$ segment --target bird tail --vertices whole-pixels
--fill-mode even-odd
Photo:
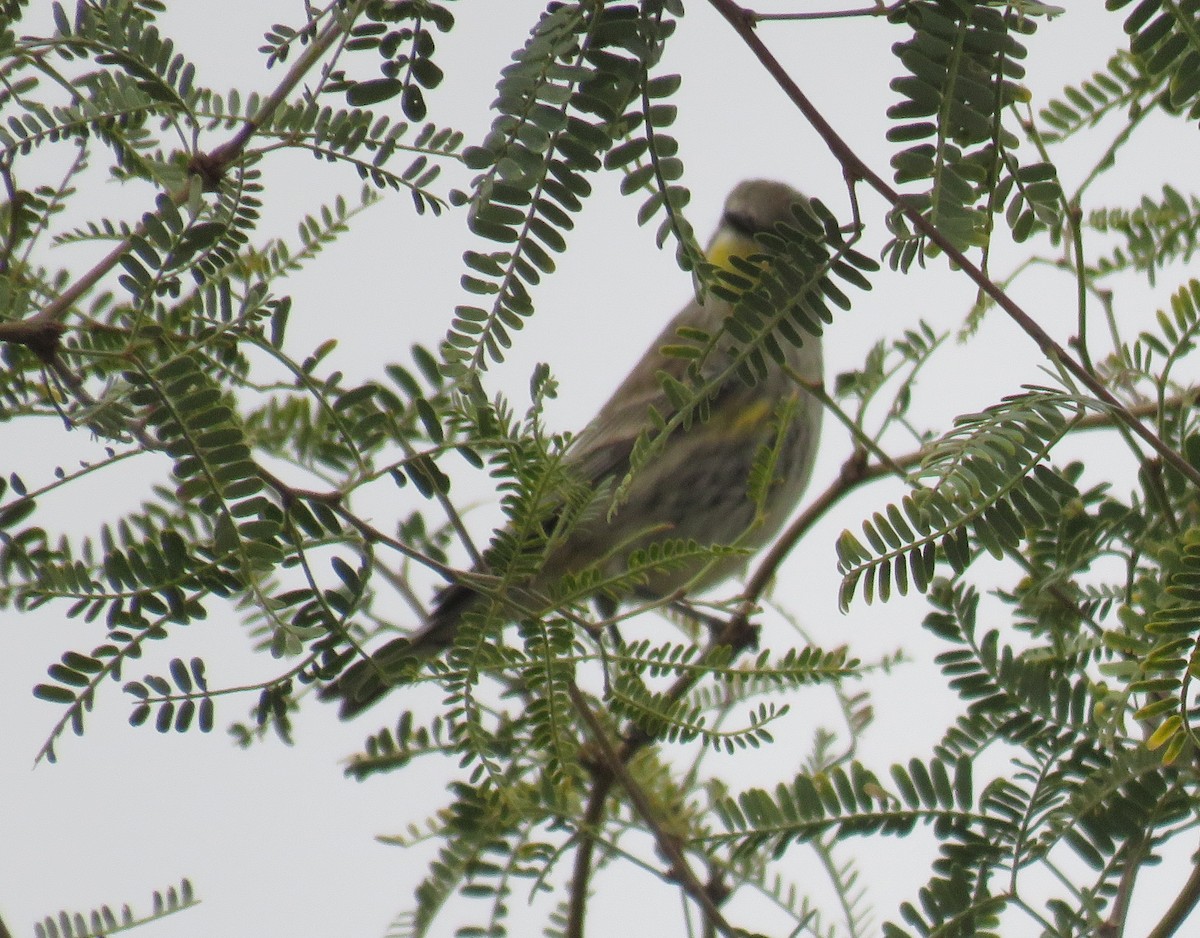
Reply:
[[[427,624],[416,633],[392,640],[367,657],[356,662],[318,692],[321,700],[339,700],[339,717],[344,720],[352,719],[378,702],[394,687],[411,680],[423,662],[437,655],[453,643],[458,624],[463,615],[478,598],[476,593],[462,585],[452,585],[439,595],[436,608]]]

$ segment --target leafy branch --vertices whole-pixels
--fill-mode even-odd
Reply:
[[[888,201],[896,212],[904,216],[913,227],[939,248],[954,265],[961,270],[1034,341],[1047,360],[1063,368],[1161,457],[1194,485],[1200,487],[1200,470],[1131,413],[1096,376],[1071,355],[949,238],[944,235],[927,217],[915,209],[852,149],[818,110],[754,31],[754,17],[731,0],[710,0],[822,138],[852,184],[863,181]]]

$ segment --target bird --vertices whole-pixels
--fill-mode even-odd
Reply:
[[[620,493],[614,502],[584,515],[548,550],[543,567],[521,597],[523,602],[560,577],[599,565],[603,574],[619,576],[633,551],[666,540],[742,548],[661,566],[639,581],[622,600],[650,600],[699,592],[743,571],[749,553],[773,540],[799,501],[813,469],[823,407],[802,385],[820,386],[823,366],[820,336],[792,331],[801,344],[783,343],[783,364],[766,355],[752,383],[730,366],[736,341],[722,328],[734,310],[729,291],[710,290],[693,298],[666,326],[589,424],[572,440],[564,458],[563,471],[593,489]],[[338,701],[341,719],[351,719],[382,699],[412,666],[451,647],[461,617],[482,604],[482,593],[462,581],[441,589],[425,625],[414,633],[393,640],[347,668],[319,691],[321,699]],[[719,225],[704,251],[707,262],[745,290],[747,273],[770,264],[761,236],[787,224],[796,233],[798,213],[811,212],[809,199],[786,183],[753,178],[740,183],[728,194]],[[697,335],[695,329],[721,338],[699,365],[699,378],[714,385],[696,417],[682,421],[642,460],[631,461],[636,440],[649,428],[652,410],[667,421],[679,411],[663,386],[661,372],[682,381],[690,359],[663,351]],[[756,460],[772,446],[774,474],[764,494],[751,495],[751,472]],[[781,421],[781,409],[790,406],[791,420]],[[782,302],[798,303],[797,296],[784,296]]]

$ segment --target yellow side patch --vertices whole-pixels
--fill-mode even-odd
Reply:
[[[751,404],[739,413],[731,428],[732,432],[736,434],[749,433],[758,429],[771,415],[774,404],[774,400],[760,400]]]

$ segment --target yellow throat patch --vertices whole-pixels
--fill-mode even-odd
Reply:
[[[727,228],[722,228],[708,249],[706,255],[707,260],[716,267],[732,272],[738,272],[731,263],[731,257],[747,258],[752,255],[763,253],[763,247],[754,240]]]

